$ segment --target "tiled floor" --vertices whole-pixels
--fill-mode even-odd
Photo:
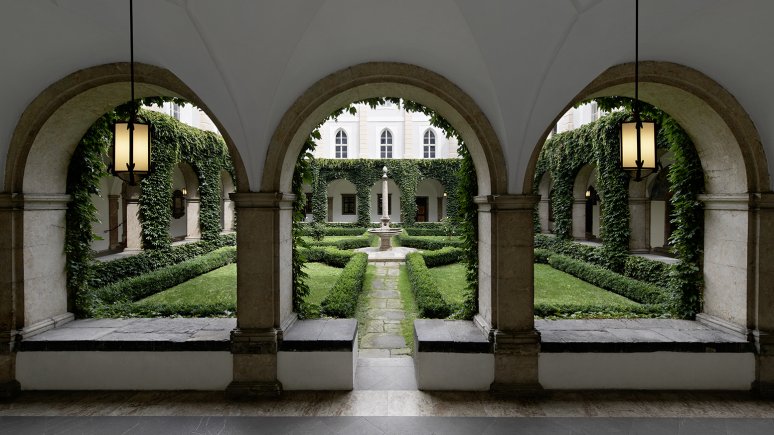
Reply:
[[[0,418],[0,434],[42,434],[46,433],[115,434],[310,434],[318,435],[335,434],[355,434],[359,435],[380,434],[533,434],[640,434],[644,435],[665,434],[707,435],[720,434],[769,435],[774,431],[774,421],[770,419],[665,419],[643,418],[507,418],[466,417],[208,417],[12,417]]]
[[[653,392],[554,392],[541,397],[506,399],[486,393],[451,393],[385,390],[347,392],[285,392],[281,398],[242,402],[227,402],[221,392],[25,392],[14,402],[0,403],[0,434],[112,434],[237,434],[244,433],[299,434],[569,434],[740,434],[753,435],[774,433],[774,401],[755,400],[745,393]]]

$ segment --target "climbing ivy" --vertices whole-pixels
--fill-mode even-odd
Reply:
[[[142,229],[143,247],[147,249],[167,249],[170,245],[168,230],[171,217],[172,187],[172,169],[181,161],[191,164],[198,177],[200,199],[200,223],[202,238],[208,240],[215,239],[220,231],[220,170],[226,170],[234,178],[234,170],[225,143],[219,135],[190,127],[166,115],[141,109],[138,114],[138,120],[150,123],[153,133],[152,164],[153,172],[140,183],[141,188],[139,218]],[[73,199],[68,203],[65,250],[67,265],[69,295],[81,295],[86,291],[93,256],[91,245],[95,238],[91,225],[99,219],[91,195],[101,194],[99,186],[101,178],[108,175],[105,162],[112,142],[112,123],[120,119],[127,119],[132,105],[127,103],[102,116],[93,124],[80,141],[72,157],[68,171],[67,191]],[[139,100],[137,104],[158,104],[170,100],[182,105],[185,101],[177,99],[154,97]]]
[[[554,213],[555,235],[563,239],[571,239],[573,187],[578,171],[587,163],[596,166],[598,173],[598,192],[603,199],[601,214],[601,237],[604,242],[601,251],[605,267],[621,273],[628,254],[629,235],[628,178],[618,166],[619,140],[619,122],[631,119],[631,99],[620,97],[596,99],[600,109],[612,112],[596,121],[574,130],[557,134],[547,140],[539,156],[533,185],[536,193],[543,175],[550,174],[553,183],[551,200]],[[673,253],[681,260],[670,278],[670,289],[674,293],[672,312],[681,317],[690,318],[700,310],[702,278],[701,270],[703,222],[702,207],[696,196],[703,191],[703,175],[698,155],[687,134],[669,115],[650,105],[641,103],[641,114],[660,123],[656,147],[670,150],[676,161],[668,167],[673,209],[671,222],[676,225],[670,240]],[[541,231],[537,211],[535,217],[535,231]]]
[[[67,184],[67,193],[72,196],[66,214],[65,246],[68,298],[68,305],[78,308],[84,305],[80,303],[91,274],[89,265],[93,259],[91,245],[95,237],[92,231],[92,224],[98,221],[98,212],[90,196],[100,194],[99,184],[101,178],[107,175],[107,166],[102,157],[108,153],[111,139],[110,129],[115,114],[111,112],[99,118],[89,129],[83,137],[73,155],[68,169]]]

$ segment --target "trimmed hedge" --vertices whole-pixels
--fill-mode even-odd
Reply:
[[[562,255],[557,254],[549,257],[547,262],[554,268],[568,273],[596,286],[618,294],[640,303],[647,304],[662,304],[669,301],[669,294],[668,290],[621,275],[596,265],[590,264]]]
[[[437,236],[411,236],[401,233],[396,236],[400,246],[409,247],[425,250],[437,250],[446,247],[454,247],[463,248],[463,241],[458,238],[454,238],[450,239],[445,237]]]
[[[418,316],[424,318],[447,318],[455,311],[455,307],[446,302],[440,292],[438,291],[421,254],[416,252],[406,255],[406,263],[408,276],[418,309]]]
[[[539,248],[535,248],[533,254],[535,263],[545,264],[549,264],[549,257],[552,255],[556,255],[552,251],[545,249]]]
[[[321,304],[321,313],[328,316],[342,318],[353,317],[356,309],[358,297],[362,289],[368,261],[368,256],[364,253],[353,253],[350,260],[344,268],[339,277],[329,293]]]
[[[443,227],[439,228],[433,227],[429,228],[415,227],[405,228],[406,233],[410,236],[446,236],[446,231]]]
[[[322,224],[323,226],[324,235],[329,236],[359,236],[366,232],[368,228],[360,226],[353,227],[331,226],[328,224]],[[302,229],[302,234],[308,236],[312,236],[312,230],[311,232],[312,225],[308,223],[299,223]]]
[[[236,247],[223,247],[205,255],[153,271],[143,275],[134,277],[96,289],[90,290],[85,298],[86,304],[84,309],[88,315],[95,317],[113,317],[127,309],[126,303],[130,303],[152,295],[182,283],[203,274],[236,261]],[[118,303],[118,307],[111,307],[111,305]]]
[[[573,318],[577,317],[588,318],[598,317],[599,318],[614,318],[659,317],[664,315],[664,307],[660,304],[645,304],[624,309],[610,307],[602,305],[576,304],[567,304],[555,305],[543,303],[535,303],[534,308],[534,315],[543,318],[549,317],[566,318]]]
[[[542,234],[537,234],[534,239],[534,245],[536,249],[543,249],[608,269],[611,269],[602,252],[602,248],[564,240],[555,237]],[[671,265],[658,261],[632,255],[626,255],[623,273],[627,277],[657,285],[665,285],[669,280],[670,272],[673,268]]]
[[[424,251],[421,253],[424,259],[426,266],[429,268],[446,265],[459,262],[464,259],[464,253],[463,249],[455,247],[446,247],[441,249],[432,251]]]
[[[309,246],[332,246],[342,250],[354,249],[368,247],[371,245],[371,238],[367,235],[360,236],[352,237],[344,239],[329,241],[323,240],[319,241],[313,240],[307,242]]]
[[[313,246],[306,248],[299,248],[299,252],[303,253],[307,262],[321,262],[333,267],[344,268],[351,259],[356,253],[352,251],[348,251],[340,250],[334,247],[328,246]]]
[[[216,240],[194,242],[165,249],[153,250],[146,250],[136,255],[107,262],[95,262],[91,264],[92,273],[88,284],[91,289],[96,289],[130,278],[146,274],[165,267],[177,264],[208,253],[225,246],[236,246],[236,234],[220,235]]]

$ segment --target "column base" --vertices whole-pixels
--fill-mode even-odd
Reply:
[[[540,334],[537,330],[521,331],[505,331],[495,330],[494,335],[495,377],[490,390],[496,393],[517,395],[522,394],[534,394],[542,390],[539,381],[538,362],[540,346]]]
[[[229,384],[225,391],[226,399],[238,401],[241,400],[249,400],[265,398],[275,398],[280,396],[282,392],[282,385],[279,381],[271,382],[252,382],[234,381]]]
[[[21,386],[19,382],[15,380],[0,383],[0,401],[5,401],[12,400],[19,396],[21,390]]]
[[[542,397],[547,395],[547,391],[538,383],[507,383],[493,382],[490,387],[490,392],[497,396],[518,397]]]

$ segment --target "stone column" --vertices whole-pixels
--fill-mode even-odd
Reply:
[[[629,198],[628,202],[630,215],[630,219],[629,223],[630,229],[629,250],[634,253],[645,253],[650,252],[650,200],[645,196],[646,185],[645,181],[636,182],[630,180],[629,187]]]
[[[768,398],[774,397],[774,284],[774,237],[774,194],[754,194],[755,248],[755,280],[754,299],[756,303],[754,311],[754,320],[751,327],[757,352],[755,390],[761,395]]]
[[[573,198],[572,215],[572,237],[576,240],[586,240],[586,206],[587,198],[584,196]]]
[[[234,379],[226,391],[227,396],[233,399],[278,395],[283,388],[277,379],[277,348],[283,332],[289,328],[297,318],[292,309],[291,232],[293,195],[275,192],[255,193],[231,193],[239,219],[239,229],[237,233],[238,258],[237,263],[237,326],[231,335],[234,370]]]
[[[119,226],[118,222],[119,208],[119,203],[120,195],[108,195],[108,206],[109,228],[109,244],[108,246],[110,250],[116,250],[119,246],[118,236]]]
[[[17,396],[20,391],[20,384],[15,378],[15,364],[16,356],[14,345],[16,338],[16,331],[24,326],[20,323],[21,317],[17,312],[17,302],[23,293],[23,239],[22,212],[14,200],[17,194],[2,193],[0,197],[0,249],[0,399],[8,399]]]
[[[222,227],[222,232],[230,232],[234,231],[234,206],[232,201],[225,197],[222,201],[222,220],[223,218]]]
[[[142,237],[141,232],[142,230],[138,215],[139,211],[140,186],[127,186],[126,187],[126,207],[125,205],[126,214],[124,223],[126,230],[126,243],[125,250],[132,251],[142,250]]]
[[[551,232],[549,217],[550,198],[546,195],[545,197],[539,197],[538,210],[539,218],[541,226],[541,233],[546,234],[552,233]]]
[[[495,377],[491,390],[511,393],[536,391],[542,389],[538,382],[538,356],[540,345],[540,337],[534,326],[533,309],[534,305],[533,232],[533,211],[539,197],[530,195],[494,195],[476,197],[475,201],[479,204],[479,265],[480,271],[479,312],[475,320],[480,327],[490,330],[490,338],[494,341]]]
[[[200,198],[196,197],[197,198],[186,198],[186,227],[187,229],[186,240],[201,240],[200,219]]]

